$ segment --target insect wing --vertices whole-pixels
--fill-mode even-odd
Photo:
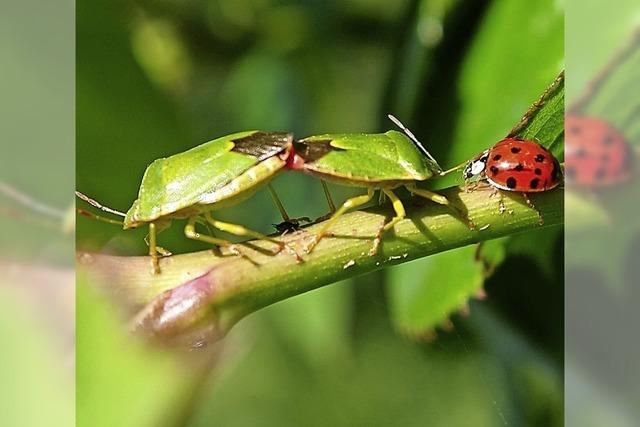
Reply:
[[[315,136],[299,141],[304,147],[299,153],[308,163],[309,168],[320,172],[361,181],[377,182],[381,181],[426,179],[430,174],[426,163],[412,144],[402,133],[391,131],[384,134],[330,134]]]
[[[513,191],[532,192],[546,191],[558,185],[562,179],[560,166],[557,161],[549,151],[536,142],[514,138],[507,138],[496,144],[489,152],[485,173],[492,184],[501,189]]]
[[[210,141],[185,152],[166,158],[156,160],[146,170],[140,189],[136,220],[151,220],[198,203],[203,194],[216,191],[260,161],[286,148],[286,138],[270,138],[274,135],[280,136],[285,134],[250,131],[230,135]]]

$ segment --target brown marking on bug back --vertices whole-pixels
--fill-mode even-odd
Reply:
[[[233,140],[234,146],[233,151],[257,157],[258,162],[278,154],[287,149],[291,144],[293,140],[293,134],[285,132],[262,132],[258,131],[248,136]]]
[[[301,157],[306,162],[313,162],[321,158],[332,151],[344,151],[344,150],[331,145],[331,139],[319,140],[308,141],[302,140],[294,142],[294,149],[297,155]]]

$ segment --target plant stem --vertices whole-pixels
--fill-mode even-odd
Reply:
[[[484,183],[467,193],[458,186],[441,191],[450,201],[466,210],[478,228],[471,231],[464,222],[451,215],[449,210],[416,197],[406,200],[407,218],[396,224],[393,230],[385,234],[375,257],[369,254],[374,237],[386,219],[393,215],[389,205],[353,212],[342,216],[331,229],[333,236],[324,238],[311,254],[305,254],[304,249],[320,225],[314,225],[281,239],[301,254],[304,261],[300,263],[287,249],[274,256],[272,242],[252,241],[237,245],[244,256],[217,254],[212,250],[171,256],[160,260],[161,274],[151,275],[149,257],[123,257],[84,253],[79,253],[79,264],[90,278],[105,285],[106,289],[136,307],[145,306],[136,318],[135,327],[153,335],[168,338],[189,333],[192,340],[219,338],[243,317],[261,308],[295,295],[344,279],[447,250],[540,227],[561,224],[563,220],[564,201],[562,188],[530,195],[531,200],[545,222],[541,225],[538,213],[526,204],[522,195],[517,193],[496,192]],[[506,210],[500,214],[500,197]]]

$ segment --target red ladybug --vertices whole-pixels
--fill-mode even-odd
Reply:
[[[469,162],[464,169],[463,173],[465,180],[484,174],[491,185],[503,190],[521,192],[525,193],[546,191],[559,185],[562,181],[562,173],[559,163],[549,151],[536,142],[515,137],[507,137]]]
[[[605,121],[595,118],[571,114],[566,117],[565,126],[566,142],[565,146],[566,168],[567,181],[575,186],[587,188],[599,188],[611,186],[627,180],[630,177],[633,165],[633,150],[621,133]]]

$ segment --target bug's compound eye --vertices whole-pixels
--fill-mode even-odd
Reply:
[[[464,179],[470,179],[473,175],[472,170],[473,164],[474,162],[472,161],[468,163],[467,164],[463,170],[463,175]]]

